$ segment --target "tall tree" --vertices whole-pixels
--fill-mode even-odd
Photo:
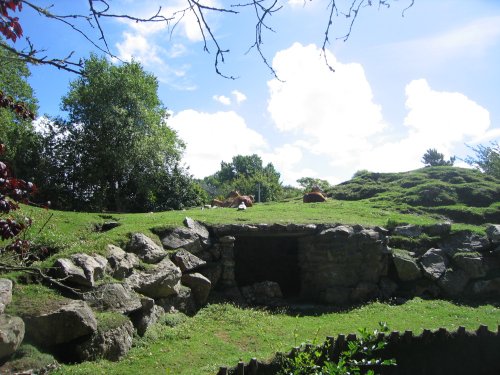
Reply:
[[[46,143],[48,155],[53,151],[51,168],[59,171],[57,180],[73,197],[73,204],[82,209],[124,211],[141,211],[166,207],[157,198],[182,178],[185,190],[191,190],[192,180],[179,165],[183,144],[174,131],[167,126],[166,111],[157,94],[158,82],[154,76],[145,72],[138,62],[113,65],[103,58],[92,56],[84,64],[83,75],[71,83],[69,92],[62,100],[62,109],[68,112],[68,120],[56,120],[52,134]],[[171,196],[178,201],[171,209],[188,204],[182,196]]]
[[[422,158],[422,163],[426,165],[427,166],[451,166],[453,165],[455,161],[455,157],[450,157],[450,158],[447,162],[444,158],[444,154],[440,153],[435,149],[428,149]]]

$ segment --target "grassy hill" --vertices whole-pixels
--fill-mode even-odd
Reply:
[[[328,193],[334,199],[353,201],[364,201],[369,205],[376,207],[391,207],[399,212],[420,214],[441,215],[453,221],[462,223],[481,224],[487,222],[500,222],[500,181],[492,177],[475,170],[453,167],[427,167],[413,171],[401,173],[376,173],[365,171],[358,172],[353,179],[336,186]]]

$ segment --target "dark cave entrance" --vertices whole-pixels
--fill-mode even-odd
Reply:
[[[273,281],[278,283],[285,298],[291,298],[298,297],[300,292],[300,272],[298,264],[298,237],[286,236],[269,235],[267,236],[236,236],[234,247],[235,269],[235,277],[238,287],[245,286],[264,281]]]

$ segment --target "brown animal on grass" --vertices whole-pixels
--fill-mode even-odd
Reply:
[[[212,206],[225,207],[236,208],[243,202],[246,207],[251,207],[254,201],[253,196],[242,195],[237,191],[231,191],[226,199],[222,201],[220,200],[214,199],[211,203]]]
[[[307,193],[304,194],[303,198],[303,202],[306,203],[323,202],[327,200],[326,196],[322,193],[320,188],[316,186],[314,187],[313,187],[311,192]]]

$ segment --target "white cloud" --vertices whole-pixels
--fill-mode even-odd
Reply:
[[[119,58],[125,61],[130,61],[134,59],[146,65],[158,64],[162,64],[163,62],[159,55],[158,47],[150,44],[149,40],[145,36],[138,34],[132,34],[128,32],[123,32],[124,39],[122,43],[117,43],[118,55]]]
[[[222,95],[214,95],[212,98],[216,101],[224,105],[228,106],[231,104],[231,100],[229,97]]]
[[[183,159],[190,168],[190,172],[197,178],[202,178],[214,173],[219,170],[221,161],[230,161],[236,155],[262,154],[268,146],[261,135],[247,126],[244,119],[233,111],[210,113],[199,112],[191,109],[182,111],[172,116],[169,121],[169,126],[176,130],[179,136],[187,144]]]
[[[360,64],[344,64],[336,60],[331,53],[327,52],[329,62],[337,68],[335,74],[329,70],[321,56],[321,50],[314,45],[305,46],[296,43],[288,49],[278,52],[273,61],[273,66],[282,81],[274,79],[268,82],[270,97],[268,104],[268,110],[276,126],[280,131],[294,134],[300,139],[306,140],[310,144],[311,152],[327,156],[332,161],[343,163],[357,158],[357,155],[365,149],[370,139],[386,127],[382,117],[381,107],[373,102],[373,93]]]
[[[239,104],[247,100],[247,96],[241,92],[237,90],[233,90],[231,93],[235,96],[236,102]]]

